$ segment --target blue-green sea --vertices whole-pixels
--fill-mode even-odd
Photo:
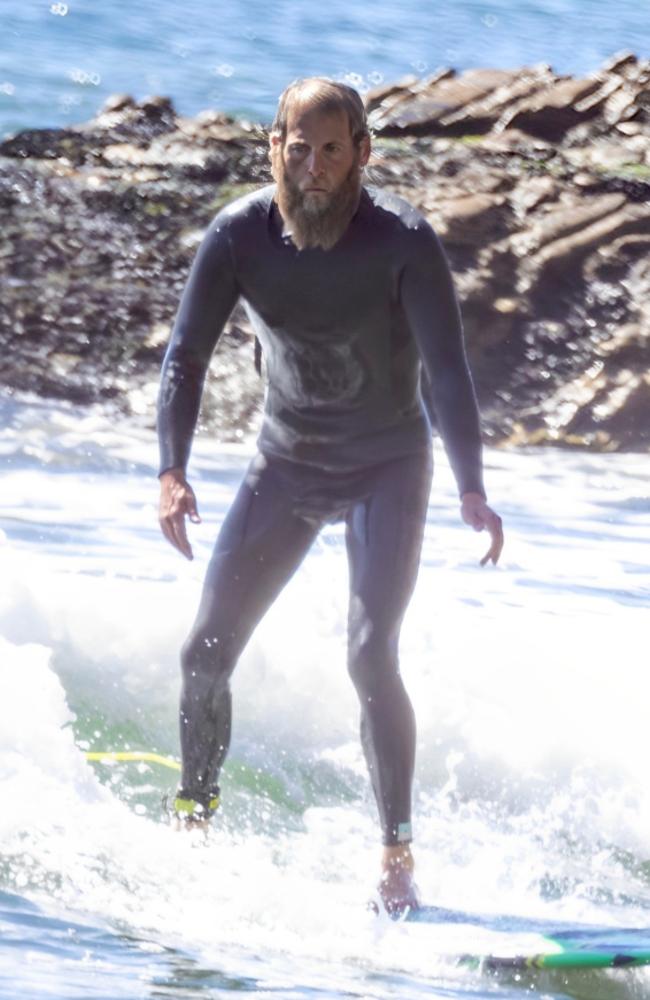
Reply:
[[[350,81],[362,90],[412,74],[423,76],[445,65],[460,69],[479,66],[512,67],[548,62],[559,73],[588,74],[616,51],[631,50],[644,58],[650,57],[650,6],[647,0],[477,0],[404,0],[400,1],[339,0],[319,4],[305,0],[9,0],[0,0],[0,134],[23,127],[55,126],[89,119],[110,93],[129,92],[139,99],[149,94],[168,94],[182,113],[190,115],[210,106],[263,121],[271,120],[279,92],[297,76],[324,74]]]
[[[203,522],[191,528],[196,560],[186,563],[164,542],[157,525],[154,433],[69,405],[5,396],[0,401],[0,1000],[207,999],[240,996],[294,1000],[431,1000],[642,1000],[650,995],[650,969],[490,974],[456,964],[459,952],[539,947],[539,938],[493,934],[486,942],[470,928],[390,923],[365,910],[380,870],[377,822],[358,739],[358,706],[345,670],[346,572],[342,526],[328,526],[251,641],[234,677],[235,722],[233,746],[222,781],[223,804],[212,836],[176,834],[162,818],[159,801],[177,775],[154,763],[89,763],[86,751],[144,750],[177,757],[178,650],[192,619],[213,540],[253,444],[219,448],[207,435],[197,438],[191,469]],[[648,683],[645,652],[650,584],[646,456],[487,451],[490,497],[506,522],[507,544],[499,569],[478,567],[485,541],[459,523],[453,478],[438,447],[420,578],[403,630],[400,661],[419,721],[415,814],[417,879],[424,901],[452,909],[545,922],[643,928],[650,941],[650,817]]]
[[[99,411],[12,394],[0,389],[0,1000],[210,1000],[244,995],[266,1000],[648,1000],[650,973],[643,969],[488,974],[456,964],[454,953],[481,947],[469,934],[452,949],[436,928],[379,921],[365,909],[379,875],[377,823],[359,744],[357,703],[345,671],[346,569],[341,528],[329,526],[250,642],[234,679],[235,727],[218,822],[210,838],[176,835],[161,818],[160,797],[174,785],[175,773],[151,763],[88,763],[85,753],[96,750],[146,750],[177,757],[178,650],[192,620],[214,537],[254,446],[251,441],[230,449],[199,435],[190,468],[204,522],[191,528],[196,561],[186,564],[165,543],[157,526],[156,442],[142,423],[111,420]],[[478,567],[485,543],[460,524],[452,476],[439,447],[420,578],[403,630],[400,661],[419,721],[415,811],[417,881],[425,901],[458,910],[547,921],[650,928],[650,808],[647,643],[650,573],[648,457],[540,451],[487,451],[490,500],[505,519],[507,544],[499,569]],[[649,0],[467,0],[414,3],[175,0],[0,0],[0,135],[22,128],[55,127],[89,119],[111,93],[167,94],[184,115],[210,107],[268,122],[280,90],[296,76],[326,73],[365,89],[412,74],[424,76],[439,67],[551,65],[560,73],[587,74],[622,48],[650,57]]]

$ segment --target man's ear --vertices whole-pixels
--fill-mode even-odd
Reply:
[[[281,137],[277,132],[272,132],[269,137],[269,144],[268,155],[271,163],[272,173],[275,179],[275,172],[278,158],[281,154],[281,150],[282,142]]]
[[[359,143],[359,166],[362,168],[366,166],[370,157],[371,151],[371,144],[369,136],[363,136]]]

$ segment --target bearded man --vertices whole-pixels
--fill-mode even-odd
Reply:
[[[267,392],[257,451],[221,528],[207,572],[198,615],[183,649],[180,717],[182,777],[173,808],[181,825],[208,823],[219,802],[218,777],[229,747],[231,727],[230,676],[254,628],[302,561],[324,523],[344,520],[350,576],[347,665],[360,699],[362,743],[377,804],[383,843],[379,893],[392,916],[418,904],[413,879],[411,796],[415,749],[415,717],[398,668],[399,629],[416,581],[432,471],[430,415],[438,425],[457,481],[464,522],[491,535],[486,559],[496,563],[503,543],[500,518],[487,505],[482,479],[478,410],[464,351],[460,318],[448,265],[433,230],[420,213],[396,196],[362,186],[362,174],[370,154],[370,138],[362,99],[353,89],[320,77],[295,82],[282,94],[269,141],[274,184],[235,201],[219,213],[209,228],[192,267],[163,367],[159,404],[161,527],[166,537],[186,558],[193,558],[184,519],[198,521],[197,502],[185,475],[205,374],[217,340],[237,300],[242,299],[266,358]]]

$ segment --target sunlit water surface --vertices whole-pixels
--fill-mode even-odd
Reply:
[[[362,90],[412,74],[422,77],[445,65],[461,69],[478,66],[507,67],[548,63],[559,73],[588,74],[615,52],[626,49],[650,57],[650,19],[646,0],[491,0],[456,0],[445,4],[415,0],[378,4],[363,0],[332,0],[321,4],[297,0],[230,0],[224,4],[199,0],[106,0],[0,0],[0,21],[3,43],[0,58],[0,134],[17,128],[61,125],[90,118],[110,93],[127,92],[139,98],[152,93],[170,95],[181,112],[188,115],[210,106],[269,122],[281,90],[297,76],[324,74],[347,79]]]
[[[618,1000],[650,996],[650,978],[645,970],[493,977],[458,967],[432,926],[394,925],[371,917],[364,908],[377,877],[377,827],[357,737],[357,704],[345,671],[346,568],[340,526],[327,528],[248,646],[235,678],[236,725],[218,826],[209,843],[173,833],[160,819],[159,797],[174,784],[173,772],[145,764],[91,765],[83,749],[142,749],[177,755],[178,649],[191,622],[211,545],[251,449],[222,450],[200,437],[194,450],[193,475],[204,523],[191,529],[197,559],[185,563],[163,540],[156,525],[156,451],[152,433],[67,406],[6,398],[0,408],[1,515],[0,576],[0,996],[5,1000],[163,997],[192,1000],[246,993],[261,998],[571,998]],[[452,478],[439,449],[420,578],[404,627],[401,651],[404,676],[415,703],[419,730],[415,804],[418,882],[425,901],[471,911],[623,926],[650,926],[650,810],[647,643],[649,497],[645,456],[487,452],[487,477],[492,501],[506,520],[507,544],[499,569],[477,567],[486,541],[459,524]]]

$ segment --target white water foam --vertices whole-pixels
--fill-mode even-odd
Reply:
[[[431,976],[434,960],[428,929],[377,925],[361,907],[376,878],[377,830],[357,737],[357,705],[345,671],[346,572],[338,528],[329,528],[255,634],[235,677],[236,726],[232,756],[276,775],[295,799],[291,768],[338,773],[347,794],[320,793],[298,822],[277,802],[248,792],[258,822],[237,833],[224,802],[224,825],[206,848],[177,836],[146,812],[139,815],[99,780],[74,743],[73,704],[93,705],[104,720],[130,718],[165,751],[175,750],[175,706],[178,684],[177,651],[192,616],[214,531],[246,459],[241,451],[215,456],[206,442],[195,449],[195,478],[205,522],[194,531],[195,563],[183,563],[158,537],[151,480],[152,444],[147,434],[107,439],[89,464],[70,471],[66,456],[90,428],[71,428],[57,439],[60,463],[45,433],[33,464],[18,430],[4,443],[13,458],[2,487],[5,511],[0,594],[2,779],[12,805],[0,818],[8,887],[36,896],[46,892],[60,904],[213,959],[234,974],[256,956],[272,956],[265,983],[279,982],[297,956],[308,959],[310,981],[353,983],[362,968]],[[405,624],[401,651],[404,677],[415,704],[419,728],[416,810],[418,881],[426,900],[469,910],[621,924],[645,923],[649,823],[647,689],[642,660],[648,594],[647,495],[641,457],[491,454],[488,481],[494,504],[506,519],[507,545],[500,569],[476,567],[486,542],[459,526],[449,471],[439,462],[419,585]],[[129,778],[126,769],[114,769],[117,791]]]

